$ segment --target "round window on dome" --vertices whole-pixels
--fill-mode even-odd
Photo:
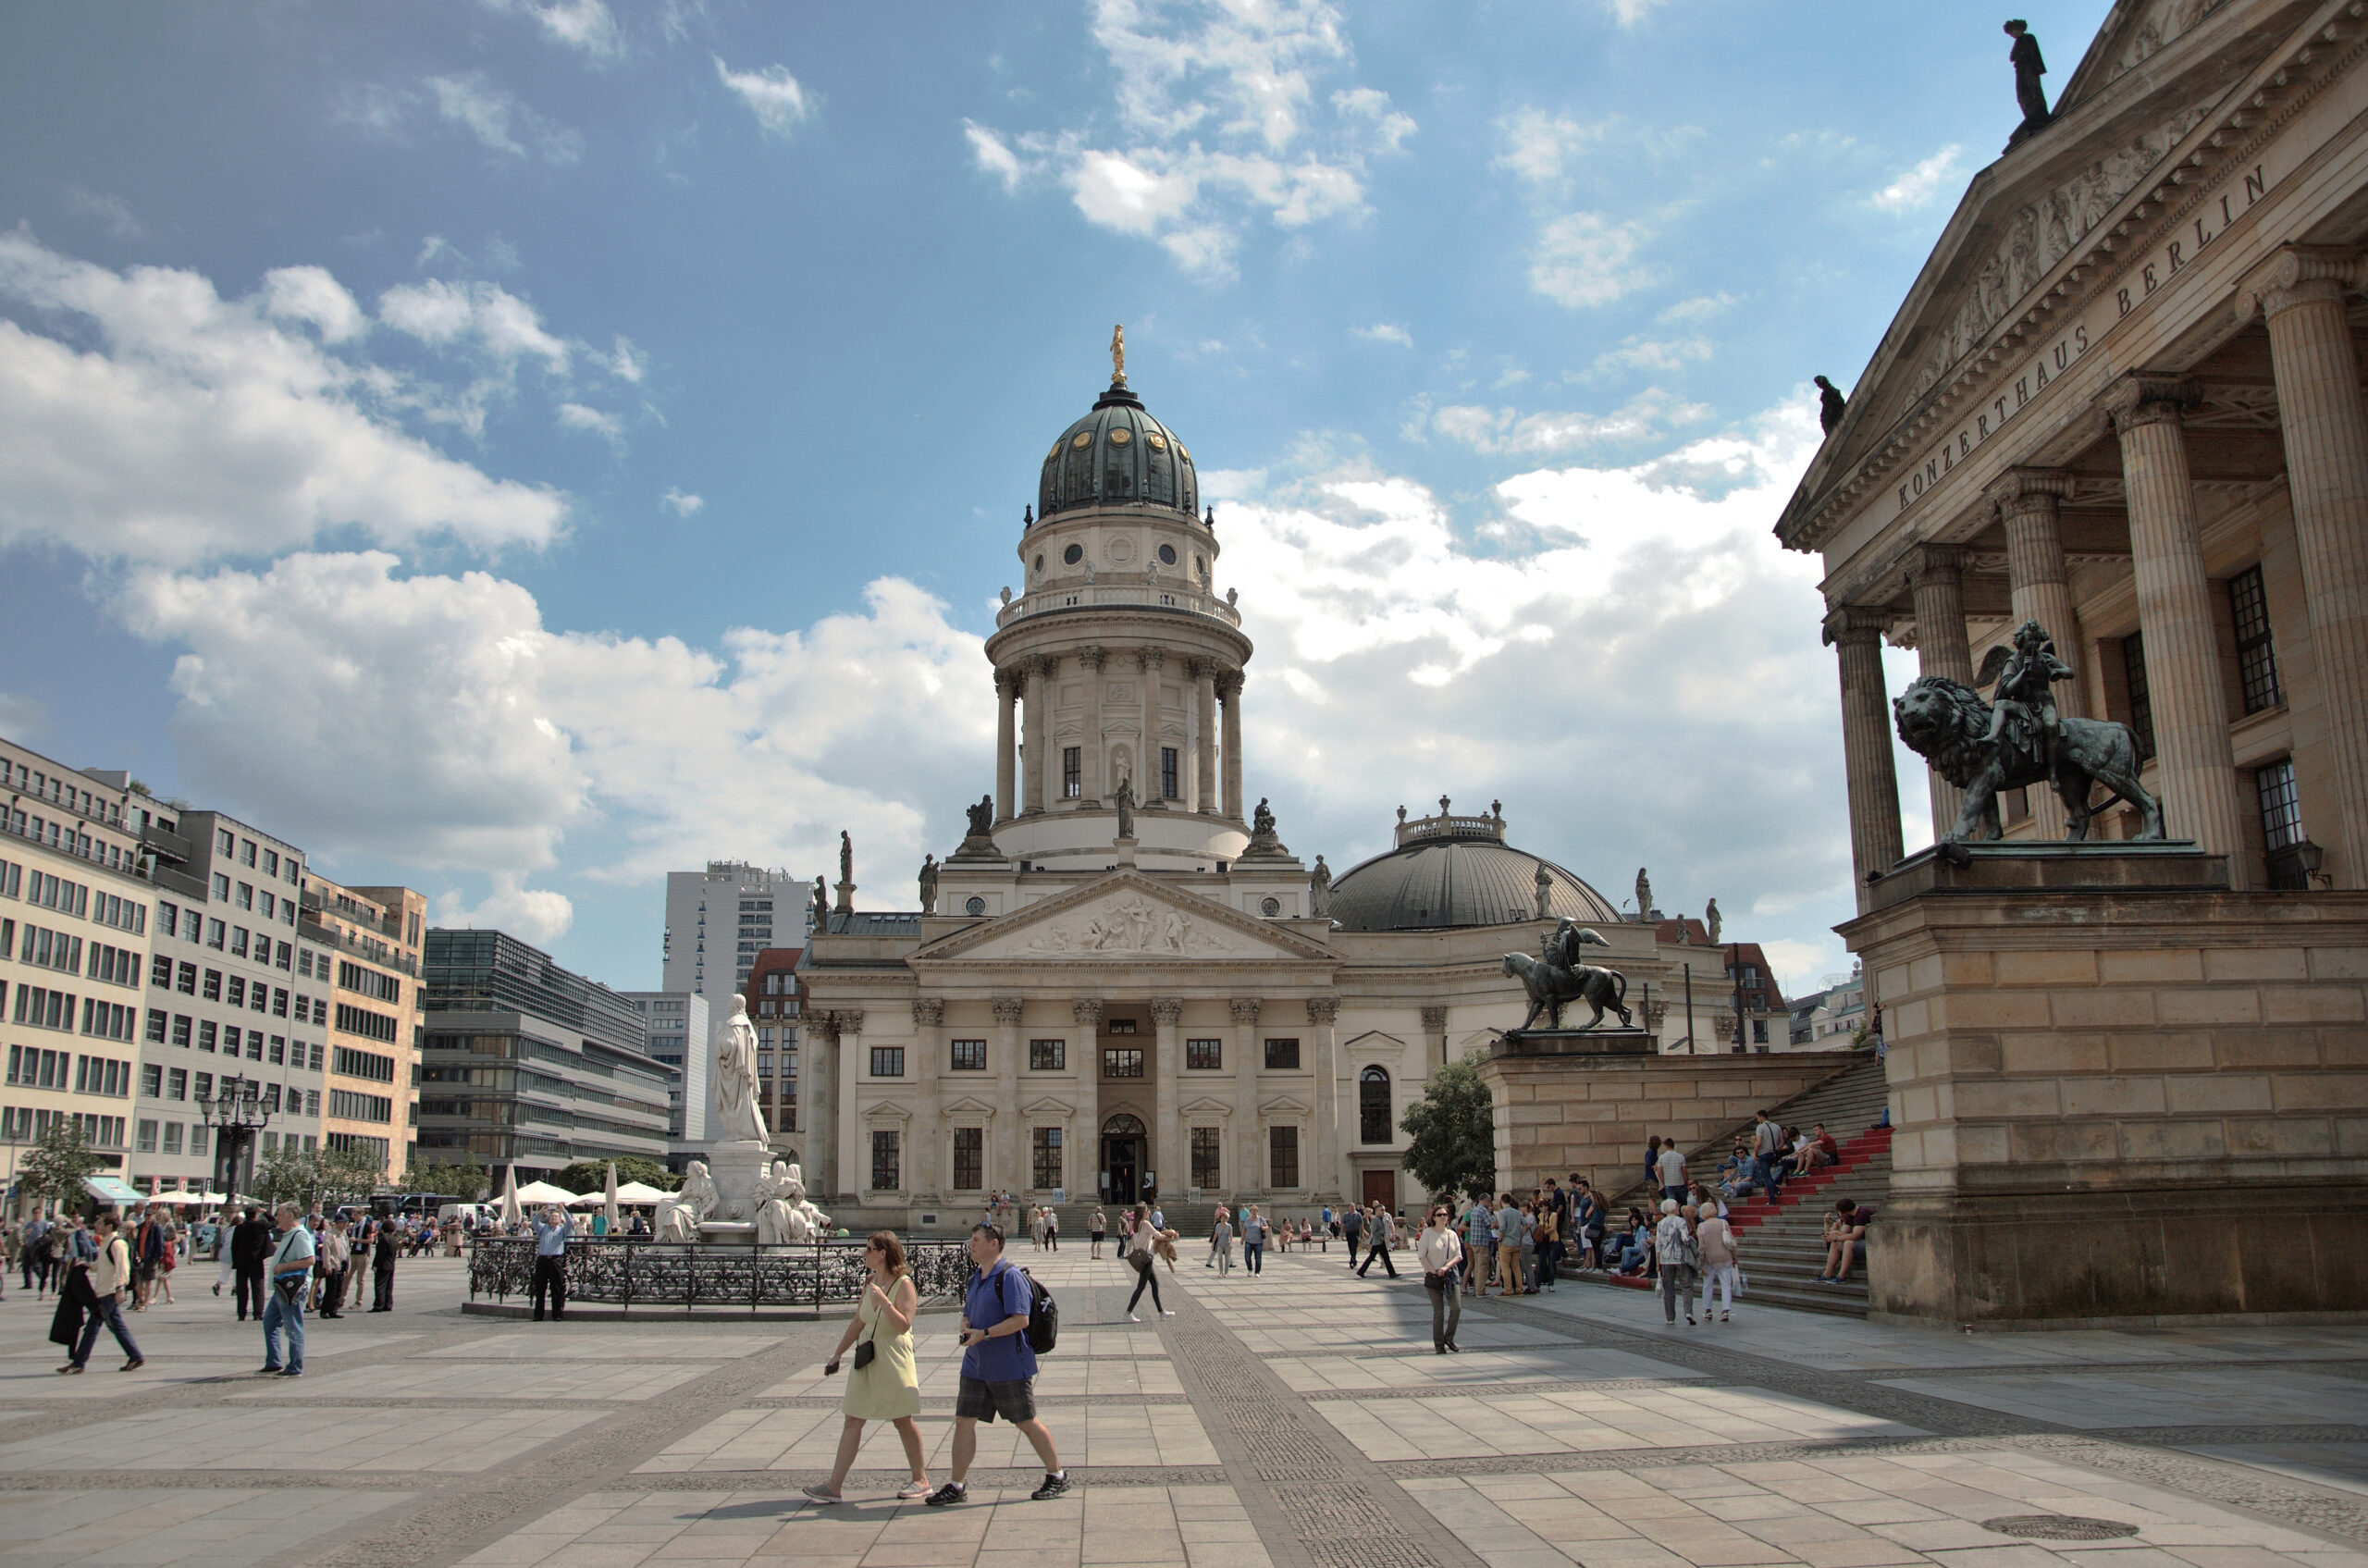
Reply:
[[[1082,560],[1084,552],[1080,544],[1073,543],[1067,547],[1063,558],[1066,564],[1076,565]]]
[[[1112,445],[1122,447],[1128,445],[1132,439],[1130,431],[1123,426],[1110,430],[1108,439]]]
[[[1071,440],[1070,444],[1073,448],[1081,449],[1088,447],[1092,443],[1092,433],[1088,431],[1079,431]]]
[[[1173,565],[1177,562],[1178,558],[1173,545],[1162,544],[1158,549],[1158,557],[1163,564]]]
[[[1182,460],[1188,463],[1191,461],[1190,455],[1189,451],[1178,444],[1177,451],[1178,456]]]
[[[1060,455],[1063,449],[1063,442],[1057,438],[1053,444],[1048,454],[1048,461]]]
[[[1155,431],[1147,435],[1146,439],[1149,445],[1155,451],[1166,451],[1167,441],[1162,434]]]

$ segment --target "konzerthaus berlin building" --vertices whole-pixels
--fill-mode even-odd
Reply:
[[[1402,1117],[1438,1065],[1522,1021],[1526,1001],[1502,964],[1569,917],[1605,934],[1600,961],[1627,973],[1630,1006],[1657,1045],[1712,1035],[1730,999],[1717,950],[1666,942],[1563,868],[1508,846],[1500,809],[1400,816],[1395,847],[1323,886],[1323,877],[1246,809],[1240,713],[1251,648],[1233,593],[1217,590],[1218,532],[1200,502],[1191,454],[1118,377],[1051,446],[1018,549],[1026,591],[1009,598],[987,643],[1000,708],[994,787],[974,831],[941,866],[932,907],[923,914],[859,912],[845,880],[799,967],[808,994],[799,1136],[812,1189],[879,1211],[969,1204],[997,1190],[1031,1201],[1130,1201],[1142,1191],[1303,1206],[1342,1199],[1417,1202],[1402,1177]],[[1132,790],[1131,834],[1120,835],[1120,782]],[[1683,1006],[1690,965],[1699,1014]]]

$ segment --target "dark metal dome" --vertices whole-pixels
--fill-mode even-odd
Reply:
[[[1423,930],[1526,921],[1536,917],[1536,871],[1543,864],[1552,883],[1548,903],[1548,918],[1567,916],[1581,922],[1618,922],[1620,911],[1587,883],[1559,865],[1504,844],[1502,816],[1455,817],[1442,814],[1399,824],[1399,846],[1343,872],[1333,883],[1330,918],[1343,929],[1354,931]]]
[[[1199,509],[1197,480],[1190,453],[1170,431],[1145,411],[1141,402],[1121,381],[1114,381],[1088,414],[1073,423],[1054,444],[1042,467],[1037,516],[1046,520],[1061,511],[1092,505],[1150,503],[1195,518]]]

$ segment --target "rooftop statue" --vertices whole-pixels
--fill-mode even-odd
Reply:
[[[1846,404],[1845,398],[1825,376],[1818,375],[1813,377],[1813,382],[1820,390],[1820,424],[1823,434],[1831,435],[1842,420]]]
[[[1122,387],[1126,384],[1125,363],[1125,346],[1122,325],[1115,326],[1110,346],[1113,367],[1113,386]]]
[[[1310,914],[1316,918],[1327,918],[1330,913],[1332,888],[1332,874],[1323,855],[1319,852],[1311,874]]]
[[[993,797],[991,794],[982,796],[979,803],[966,808],[968,823],[968,835],[972,837],[987,837],[992,832],[994,809]]]
[[[1646,869],[1640,867],[1635,883],[1635,895],[1637,907],[1637,919],[1642,920],[1649,919],[1652,907],[1652,890]]]
[[[1705,917],[1705,926],[1708,942],[1714,945],[1720,944],[1722,920],[1715,897],[1708,900]]]
[[[2013,649],[1992,648],[1977,679],[1981,685],[1995,683],[2000,699],[1994,710],[1974,688],[1942,676],[1920,676],[1893,704],[1900,739],[1966,795],[1958,821],[1942,838],[1947,842],[1992,841],[2002,836],[1997,792],[2041,784],[2053,786],[2066,808],[2068,842],[2083,841],[2096,808],[2090,803],[2094,784],[2141,812],[2140,840],[2161,840],[2166,835],[2160,803],[2141,785],[2135,740],[2128,726],[2116,722],[2058,715],[2050,690],[2054,681],[2071,678],[2073,672],[2055,657],[2044,628],[2028,621],[2015,634]]]
[[[939,888],[940,869],[932,855],[925,855],[924,863],[919,873],[919,891],[922,912],[934,915]]]
[[[813,920],[815,928],[819,932],[827,930],[830,908],[829,895],[824,877],[818,875],[814,881],[813,893]]]
[[[2047,71],[2038,42],[2023,19],[2013,19],[2004,23],[2004,31],[2014,40],[2009,57],[2014,71],[2016,97],[2024,117],[2007,142],[2008,151],[2032,133],[2047,125],[2053,118],[2040,78]]]

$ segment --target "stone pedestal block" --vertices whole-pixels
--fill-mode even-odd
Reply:
[[[2368,894],[2228,892],[2218,858],[2177,846],[1970,846],[1918,856],[1876,884],[1869,910],[1838,930],[1863,962],[1882,1013],[1894,1131],[1891,1196],[1869,1237],[1871,1304],[1878,1316],[1942,1324],[2039,1324],[2125,1318],[2348,1311],[2368,1306]]]
[[[715,1142],[705,1156],[719,1196],[714,1219],[721,1222],[753,1222],[757,1208],[756,1183],[771,1161],[780,1156],[766,1143],[751,1140],[734,1140]]]

